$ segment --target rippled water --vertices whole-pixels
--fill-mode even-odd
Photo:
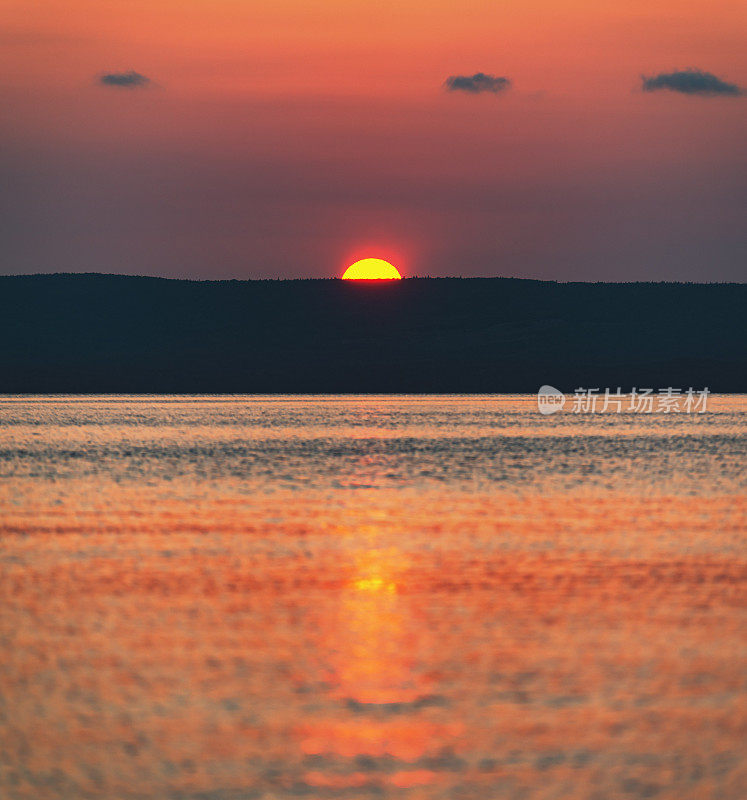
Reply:
[[[747,513],[744,474],[747,396],[710,398],[708,414],[539,415],[531,397],[5,397],[0,397],[0,798],[146,798],[220,800],[247,798],[691,798],[745,798]]]

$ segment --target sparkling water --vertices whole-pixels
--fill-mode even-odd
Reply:
[[[369,396],[0,396],[0,798],[235,800],[246,798],[639,798],[741,798],[745,797],[746,516],[744,464],[747,429],[747,396],[711,396],[706,414],[539,414],[535,396]]]

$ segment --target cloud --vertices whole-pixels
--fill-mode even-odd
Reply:
[[[132,70],[124,72],[105,73],[99,76],[99,83],[106,87],[129,88],[137,88],[146,86],[150,83],[150,79],[143,75]]]
[[[729,83],[710,73],[691,68],[690,69],[659,74],[651,77],[642,76],[642,87],[644,91],[649,92],[667,90],[689,95],[712,96],[737,96],[744,95],[745,91],[735,84]]]
[[[507,77],[499,77],[479,72],[471,76],[458,75],[447,78],[444,85],[448,91],[461,91],[474,94],[488,92],[497,94],[510,88],[511,82]]]

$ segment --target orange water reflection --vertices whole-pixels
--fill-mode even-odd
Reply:
[[[412,701],[421,688],[411,684],[414,655],[408,648],[407,632],[414,624],[408,619],[403,620],[403,615],[410,616],[398,593],[398,581],[403,579],[402,573],[407,567],[407,562],[400,550],[366,550],[356,556],[353,575],[347,582],[341,592],[339,614],[320,643],[323,652],[328,652],[336,696],[361,704],[386,704]]]
[[[4,427],[0,496],[0,796],[12,800],[57,800],[64,797],[298,797],[478,798],[655,796],[669,800],[741,799],[745,766],[742,751],[746,504],[740,482],[747,402],[721,398],[719,413],[691,424],[689,436],[667,435],[671,420],[620,421],[584,448],[587,420],[565,421],[578,431],[554,437],[551,423],[516,447],[510,437],[486,438],[486,430],[532,427],[526,401],[489,398],[395,398],[168,402],[126,399],[49,401],[42,410],[23,400],[26,423]],[[361,415],[383,440],[353,441],[350,425]],[[19,413],[0,404],[0,421]],[[407,443],[381,433],[397,428]],[[344,433],[330,439],[336,416]]]
[[[433,694],[433,678],[424,672],[419,664],[421,642],[417,633],[423,622],[417,611],[415,594],[400,592],[400,586],[407,581],[410,561],[403,551],[395,547],[360,550],[354,557],[351,574],[342,587],[336,612],[330,616],[319,637],[318,651],[325,655],[330,695],[344,706],[344,711],[296,727],[294,732],[305,755],[338,758],[354,763],[362,758],[390,759],[389,771],[377,779],[398,789],[433,784],[439,776],[431,769],[418,768],[418,760],[453,748],[463,729],[463,724],[444,721],[428,711],[444,706],[445,699]],[[305,774],[304,779],[309,786],[344,788],[370,786],[373,775],[350,769],[343,774],[331,774],[312,769]]]

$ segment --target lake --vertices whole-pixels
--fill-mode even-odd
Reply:
[[[114,798],[237,800],[247,798],[510,798],[716,798],[742,800],[746,790],[747,506],[745,495],[747,396],[710,396],[705,414],[539,414],[535,396],[4,396],[0,396],[0,796],[11,799]]]

